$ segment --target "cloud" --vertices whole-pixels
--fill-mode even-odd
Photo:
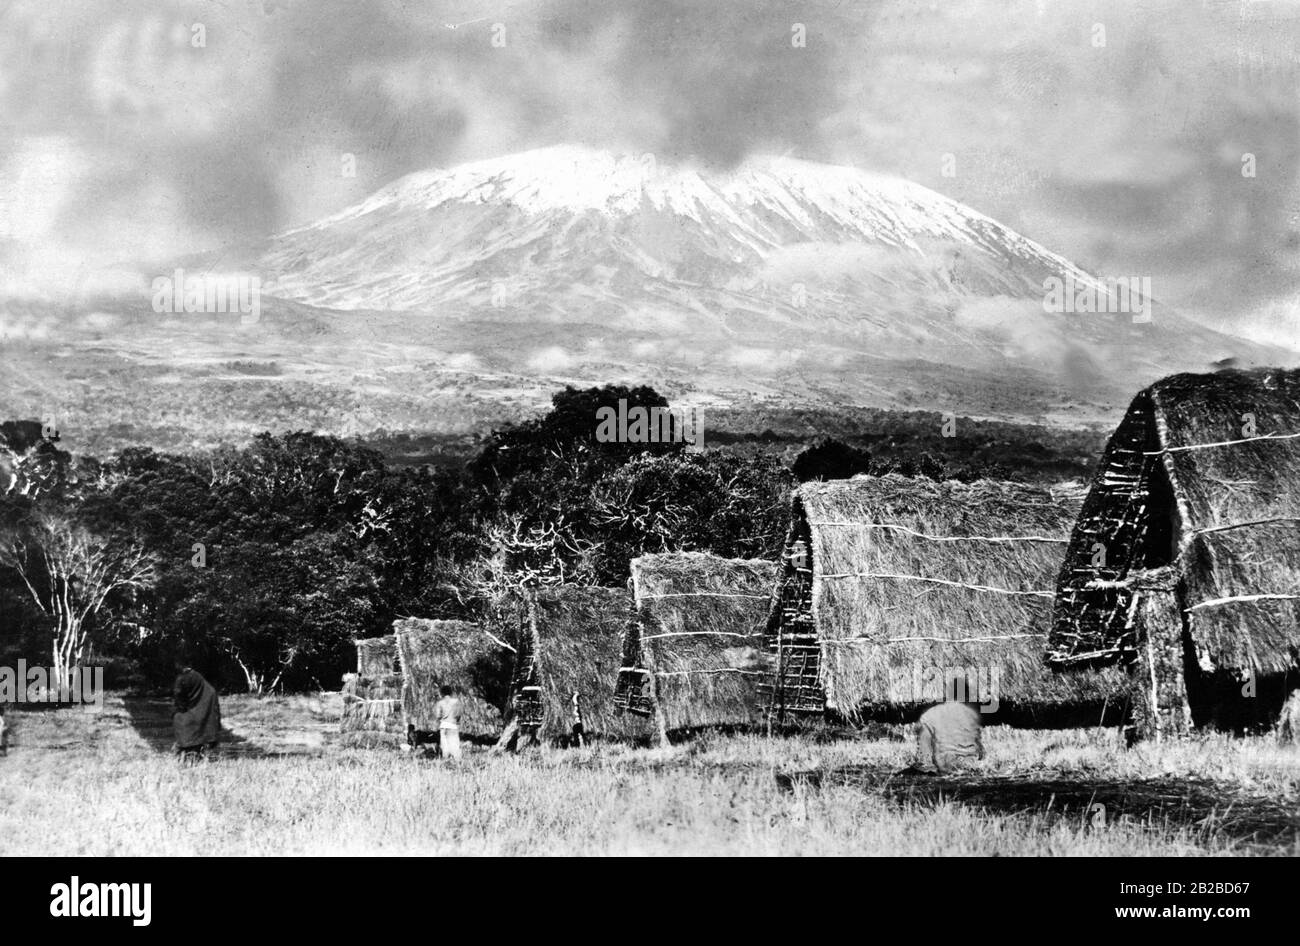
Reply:
[[[221,3],[92,0],[69,12],[35,0],[15,0],[4,13],[0,55],[0,111],[5,125],[23,136],[58,134],[72,138],[67,154],[99,166],[85,177],[79,206],[98,213],[97,198],[163,188],[174,195],[174,215],[190,224],[194,244],[218,243],[320,214],[405,172],[468,158],[572,139],[727,163],[760,146],[790,147],[817,135],[816,121],[835,101],[837,85],[825,30],[810,22],[808,48],[792,45],[792,10],[779,0],[736,2],[563,0],[439,6],[384,0],[325,0],[274,5],[237,0]],[[345,178],[337,170],[344,153],[357,156],[357,178]]]
[[[336,210],[409,171],[564,141],[727,165],[754,151],[783,152],[901,174],[972,205],[1082,264],[1112,275],[1152,275],[1166,302],[1208,321],[1270,322],[1300,274],[1300,8],[1292,3],[1199,4],[1178,0],[951,0],[929,5],[907,0],[457,0],[444,4],[390,0],[89,0],[76,4],[13,0],[0,15],[0,177],[6,183],[0,218],[0,267],[37,278],[52,264],[74,269],[252,243],[277,230]],[[43,150],[50,177],[32,177],[32,153]],[[1257,177],[1240,176],[1245,153],[1256,155]],[[1105,27],[1105,45],[1094,44],[1097,23]]]
[[[529,367],[537,371],[547,373],[562,372],[572,367],[575,362],[574,357],[562,347],[556,346],[551,346],[535,351],[528,361]]]
[[[1065,345],[1058,319],[1054,321],[1044,310],[1041,301],[995,296],[964,302],[953,315],[956,326],[976,330],[998,340],[1022,356],[1037,357],[1056,357]]]

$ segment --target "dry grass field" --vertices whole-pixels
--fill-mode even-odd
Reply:
[[[707,734],[665,750],[606,745],[577,750],[542,749],[511,758],[473,746],[459,765],[392,751],[345,749],[338,745],[339,696],[224,699],[228,741],[219,760],[184,767],[167,753],[170,734],[166,703],[109,695],[101,713],[86,709],[10,714],[13,736],[9,755],[0,759],[0,832],[6,854],[147,855],[429,854],[1030,855],[1300,854],[1300,841],[1294,828],[1266,838],[1243,837],[1219,820],[1249,797],[1268,798],[1293,813],[1300,809],[1300,753],[1261,737],[1241,740],[1211,737],[1164,748],[1121,749],[1114,731],[1021,731],[992,726],[985,735],[989,756],[978,776],[1006,779],[1131,780],[1212,779],[1224,810],[1208,820],[1166,815],[1100,821],[1079,810],[1055,811],[1051,802],[981,808],[945,800],[898,800],[879,790],[829,777],[847,767],[886,772],[906,766],[910,750],[901,728],[844,739]],[[820,782],[777,777],[807,770],[824,774]]]

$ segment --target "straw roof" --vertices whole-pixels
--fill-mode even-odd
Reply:
[[[653,691],[665,730],[711,725],[741,725],[761,722],[763,704],[758,695],[758,683],[770,672],[763,634],[778,568],[773,562],[722,558],[701,552],[646,555],[631,562],[632,584],[638,619],[629,648],[654,675]]]
[[[1130,618],[1134,579],[1141,570],[1173,564],[1189,629],[1202,668],[1277,673],[1300,666],[1300,427],[1300,370],[1261,369],[1170,376],[1139,392],[1108,444],[1080,515],[1059,580],[1051,658],[1063,664],[1131,659],[1139,630]],[[1108,553],[1101,564],[1094,559],[1099,545]]]
[[[363,677],[351,673],[344,676],[342,716],[340,722],[340,732],[345,733],[344,744],[356,745],[398,744],[405,738],[401,707],[402,680],[400,675],[390,674],[374,677]]]
[[[377,678],[394,673],[398,665],[397,661],[396,638],[392,635],[354,640],[358,655],[357,674],[363,678]]]
[[[405,618],[393,622],[403,677],[402,706],[406,722],[421,730],[436,729],[433,712],[442,684],[454,687],[462,700],[461,734],[471,736],[496,736],[502,725],[500,707],[504,701],[509,679],[509,652],[474,623],[460,621]]]
[[[345,744],[356,745],[396,744],[404,739],[401,704],[402,680],[397,670],[397,645],[395,635],[354,640],[357,651],[357,673],[344,674],[343,705],[340,729],[345,735]]]
[[[890,475],[803,484],[793,497],[794,535],[799,535],[805,520],[812,547],[812,612],[821,647],[821,680],[830,705],[851,716],[866,708],[921,700],[916,683],[957,668],[983,672],[1000,702],[1023,706],[1072,704],[1102,700],[1122,686],[1122,674],[1066,676],[1050,672],[1042,658],[1050,619],[1053,584],[1077,506],[1070,495],[1023,484],[983,480],[970,484]]]
[[[572,695],[578,692],[584,727],[588,734],[627,737],[648,734],[648,727],[644,720],[614,712],[614,691],[621,659],[621,641],[632,619],[632,601],[627,589],[569,585],[559,585],[516,592],[512,609],[518,615],[521,643],[518,660],[526,663],[531,660],[531,673],[516,674],[517,684],[537,686],[543,713],[539,734],[550,739],[570,734],[573,721]]]

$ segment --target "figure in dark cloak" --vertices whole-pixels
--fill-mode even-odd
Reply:
[[[177,661],[178,674],[173,687],[175,710],[173,718],[176,751],[183,759],[193,761],[204,757],[217,746],[221,725],[219,698],[215,690],[199,673],[182,661]]]

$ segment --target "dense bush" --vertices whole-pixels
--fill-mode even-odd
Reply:
[[[7,492],[0,528],[11,533],[35,508],[58,507],[89,533],[146,548],[154,569],[146,592],[99,616],[93,643],[103,658],[134,661],[137,673],[119,669],[119,677],[164,683],[179,650],[229,688],[262,690],[333,686],[352,660],[352,639],[384,632],[398,616],[468,617],[503,585],[564,581],[622,585],[631,558],[646,551],[702,549],[739,557],[773,553],[780,538],[788,475],[775,461],[687,451],[683,443],[604,443],[596,439],[596,409],[626,400],[629,406],[666,407],[668,402],[649,388],[609,387],[559,392],[548,414],[494,432],[476,457],[461,471],[389,466],[379,453],[357,443],[304,432],[257,436],[249,446],[178,455],[133,447],[104,462],[74,460],[27,424],[3,428],[10,454],[27,458],[26,477],[42,486],[30,496]],[[24,601],[23,588],[9,571],[0,568],[0,655],[41,659],[42,615]]]
[[[494,431],[461,470],[394,464],[362,443],[302,432],[257,436],[250,444],[179,455],[132,447],[103,462],[70,454],[37,422],[0,424],[0,537],[19,535],[50,513],[102,546],[144,548],[150,563],[149,580],[129,595],[116,595],[88,620],[92,644],[99,659],[113,660],[117,679],[163,685],[178,649],[228,689],[333,687],[353,660],[352,639],[386,632],[397,616],[472,617],[503,587],[564,581],[621,587],[637,554],[668,551],[707,551],[730,557],[775,557],[784,536],[789,488],[796,481],[845,477],[864,472],[970,479],[1021,470],[1071,470],[1081,446],[1061,437],[1044,447],[1040,430],[1017,440],[1006,426],[964,422],[960,438],[942,438],[935,415],[870,415],[873,433],[854,435],[855,445],[828,439],[797,454],[789,471],[769,448],[691,451],[685,443],[603,442],[597,435],[597,412],[603,407],[668,407],[668,401],[648,387],[609,386],[559,391],[545,415]],[[0,567],[0,662],[49,659],[50,623],[12,567]]]

